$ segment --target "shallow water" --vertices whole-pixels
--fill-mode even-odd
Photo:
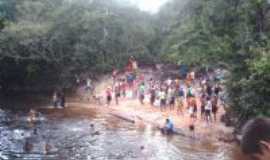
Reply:
[[[20,160],[24,159],[29,160],[80,160],[78,159],[87,160],[154,160],[238,160],[236,152],[235,146],[227,144],[212,142],[207,140],[197,141],[187,138],[176,136],[168,137],[162,136],[159,132],[149,125],[142,128],[133,124],[124,121],[107,114],[98,113],[93,109],[89,109],[77,107],[62,109],[47,109],[45,108],[37,110],[40,114],[35,123],[29,123],[28,111],[18,109],[10,111],[5,110],[0,112],[0,159]],[[92,128],[91,124],[95,125]]]

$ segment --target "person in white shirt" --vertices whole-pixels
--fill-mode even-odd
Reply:
[[[210,97],[207,97],[207,100],[205,108],[205,118],[207,122],[208,123],[212,121],[211,113],[212,111],[212,102]]]

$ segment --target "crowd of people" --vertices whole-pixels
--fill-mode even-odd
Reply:
[[[156,108],[159,108],[161,112],[169,111],[176,112],[179,116],[188,114],[192,123],[196,121],[198,117],[209,124],[212,122],[217,121],[217,115],[220,105],[220,94],[222,90],[222,85],[212,72],[206,72],[202,74],[194,71],[189,72],[186,77],[182,78],[175,76],[177,78],[169,77],[162,80],[140,72],[136,60],[131,58],[124,73],[117,74],[117,70],[114,70],[112,75],[113,79],[113,84],[107,87],[105,94],[107,107],[111,105],[114,99],[117,106],[124,99],[137,98],[142,106],[147,103]]]
[[[119,73],[115,68],[112,74],[113,83],[107,87],[105,94],[107,107],[111,105],[114,99],[116,107],[123,99],[137,99],[142,106],[148,102],[152,107],[159,108],[161,112],[167,111],[176,112],[179,116],[183,116],[187,113],[192,122],[195,122],[199,118],[208,124],[217,120],[217,115],[219,108],[223,106],[221,94],[224,90],[220,82],[220,77],[212,72],[205,72],[203,73],[191,71],[184,77],[178,78],[180,77],[174,76],[177,78],[169,77],[164,80],[140,73],[136,60],[132,57],[131,57],[124,72]],[[247,123],[243,129],[243,137],[241,141],[241,147],[244,153],[253,159],[256,158],[262,160],[268,160],[270,156],[269,132],[270,122],[269,118],[257,118]],[[56,108],[58,106],[65,107],[65,96],[63,91],[56,91],[53,96],[53,103]],[[162,133],[167,134],[172,134],[174,131],[174,126],[173,121],[169,118],[167,118],[164,125],[161,129]],[[93,90],[92,80],[87,78],[85,88],[86,91]],[[34,120],[36,116],[36,112],[30,111],[30,120]],[[191,123],[190,130],[195,130],[195,126]],[[77,83],[81,82],[77,79]]]

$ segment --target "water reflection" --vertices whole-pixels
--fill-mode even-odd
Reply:
[[[19,111],[15,112],[9,111],[0,111],[0,134],[1,138],[0,149],[0,159],[33,159],[60,160],[64,159],[69,160],[87,159],[96,160],[101,160],[108,159],[113,160],[117,159],[130,160],[180,160],[232,160],[235,156],[237,160],[241,160],[238,153],[238,149],[231,145],[218,143],[205,140],[199,141],[177,136],[165,137],[160,134],[160,132],[150,125],[134,124],[123,121],[110,115],[98,113],[94,110],[74,107],[62,110],[56,109],[39,109],[37,112],[39,113],[33,125],[29,125],[27,120],[29,113],[25,111]]]

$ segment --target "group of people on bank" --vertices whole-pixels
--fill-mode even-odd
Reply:
[[[199,76],[193,71],[189,72],[186,77],[181,79],[177,77],[173,78],[170,77],[164,80],[156,79],[153,77],[148,77],[150,76],[139,72],[138,66],[134,59],[130,59],[130,64],[124,75],[118,76],[116,71],[113,71],[113,85],[108,87],[105,92],[106,102],[107,106],[111,105],[113,99],[115,100],[115,104],[118,105],[120,100],[124,98],[138,98],[141,105],[148,103],[154,107],[159,108],[162,112],[170,110],[171,111],[176,111],[179,115],[183,115],[186,111],[192,120],[196,120],[199,114],[204,121],[208,122],[217,121],[217,113],[219,108],[220,94],[222,88],[217,79],[212,76],[210,72],[206,72]]]
[[[181,79],[177,77],[176,78],[170,77],[164,80],[156,79],[154,77],[150,77],[139,72],[138,64],[132,56],[125,71],[124,75],[118,76],[118,70],[113,70],[112,76],[113,80],[113,84],[107,87],[105,94],[107,107],[111,105],[114,99],[117,106],[124,98],[137,98],[142,106],[147,103],[154,107],[159,108],[162,112],[167,111],[175,111],[179,116],[187,113],[193,121],[197,120],[199,114],[201,119],[209,123],[217,120],[217,114],[221,105],[221,93],[224,90],[221,85],[219,79],[215,77],[213,73],[209,72],[206,72],[202,74],[192,71],[188,73],[186,77]],[[243,129],[243,137],[241,141],[241,148],[246,155],[252,159],[265,160],[270,160],[270,118],[258,118],[248,122]],[[63,91],[56,91],[53,96],[53,103],[56,108],[57,106],[65,107],[65,96]],[[161,129],[162,133],[166,134],[170,134],[174,132],[174,124],[171,118],[167,118],[164,125]],[[92,86],[91,80],[86,80],[86,90],[91,90]],[[195,130],[194,125],[190,125],[190,130]]]

